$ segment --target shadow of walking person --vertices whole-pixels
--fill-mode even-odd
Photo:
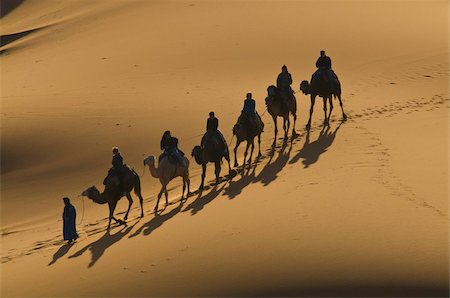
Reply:
[[[305,138],[305,142],[303,146],[299,151],[289,162],[289,164],[294,164],[301,158],[305,169],[311,165],[317,162],[321,154],[325,153],[334,141],[337,133],[343,122],[342,120],[339,124],[332,133],[330,130],[330,125],[324,125],[319,134],[318,139],[310,143],[310,131],[308,130]]]
[[[96,262],[100,259],[108,248],[119,241],[130,232],[139,221],[139,218],[134,224],[128,227],[126,225],[121,228],[117,233],[112,234],[108,231],[100,238],[96,241],[92,242],[69,257],[69,258],[73,258],[81,256],[85,251],[90,250],[91,252],[91,260],[89,264],[88,263],[88,268],[94,266]]]
[[[56,261],[62,257],[67,254],[67,253],[73,245],[75,243],[73,242],[69,244],[65,244],[60,247],[57,252],[54,253],[52,261],[47,265],[50,266],[57,262]]]

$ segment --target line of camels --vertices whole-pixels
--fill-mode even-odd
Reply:
[[[133,202],[131,195],[132,190],[139,198],[142,218],[144,216],[143,207],[143,198],[141,192],[141,184],[139,176],[135,171],[127,166],[124,166],[122,180],[122,191],[117,186],[117,177],[107,178],[104,191],[100,192],[95,186],[90,187],[80,194],[99,204],[109,204],[109,218],[107,231],[109,231],[112,220],[123,225],[126,221]],[[159,179],[162,186],[153,212],[158,212],[159,201],[163,194],[165,195],[165,209],[168,205],[168,193],[167,186],[173,178],[181,177],[183,181],[183,186],[181,202],[187,199],[190,194],[189,159],[184,157],[185,164],[171,162],[168,157],[161,159],[157,168],[154,156],[149,156],[142,161],[148,168],[153,177]],[[335,86],[331,87],[322,76],[312,76],[311,83],[305,80],[300,83],[300,90],[306,95],[310,95],[311,102],[309,119],[306,126],[307,131],[311,126],[311,122],[316,96],[322,97],[324,105],[324,125],[328,124],[333,108],[332,97],[338,98],[342,112],[343,121],[347,119],[341,99],[341,86],[337,77],[333,72],[335,79]],[[268,95],[265,100],[268,113],[272,116],[275,128],[273,146],[275,145],[278,131],[277,122],[277,117],[283,117],[284,138],[287,139],[290,126],[290,114],[294,121],[292,131],[292,138],[297,136],[295,128],[297,117],[297,105],[295,95],[289,105],[284,101],[276,86],[272,85],[267,88]],[[222,160],[224,157],[228,163],[229,172],[231,176],[230,158],[227,143],[208,141],[203,147],[199,146],[194,147],[191,154],[197,164],[202,166],[202,177],[199,191],[203,191],[207,163],[215,163],[216,184],[219,180]],[[237,156],[237,150],[241,142],[247,141],[242,169],[245,169],[246,164],[251,162],[254,149],[254,139],[258,137],[258,157],[261,156],[260,144],[261,140],[261,131],[254,130],[250,133],[245,129],[232,129],[237,140],[234,149],[234,166],[238,167]],[[117,203],[125,195],[129,202],[127,211],[123,220],[117,219],[114,214]],[[247,160],[248,149],[251,145],[250,159]],[[327,115],[327,101],[331,107]],[[186,198],[184,196],[187,187]]]

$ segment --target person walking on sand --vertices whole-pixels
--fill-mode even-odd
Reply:
[[[76,240],[78,237],[78,235],[76,231],[76,211],[74,206],[70,203],[70,199],[68,197],[64,197],[63,199],[65,206],[63,212],[63,239],[68,241],[69,244]]]

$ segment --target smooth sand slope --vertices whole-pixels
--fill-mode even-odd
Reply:
[[[389,2],[355,1],[316,2],[310,1],[103,1],[17,0],[7,13],[1,13],[1,221],[2,237],[1,296],[448,296],[448,172],[449,78],[448,1],[399,1]],[[264,155],[232,180],[209,186],[180,205],[181,179],[169,183],[171,205],[157,214],[151,214],[160,185],[141,164],[144,156],[159,154],[159,139],[167,128],[180,139],[180,147],[188,154],[200,141],[209,111],[214,110],[227,141],[239,114],[246,91],[252,91],[266,126],[261,146]],[[303,79],[309,79],[320,50],[325,48],[342,83],[344,107],[349,119],[342,123],[337,101],[329,127],[323,127],[322,99],[317,99],[310,132],[305,131],[310,102],[309,97],[297,92],[299,138],[278,141],[271,149],[274,127],[264,105],[267,85],[273,84],[284,63],[293,75],[295,90]],[[115,225],[106,235],[107,207],[76,196],[87,187],[100,184],[110,165],[111,146],[119,146],[127,162],[142,176],[145,216],[139,220],[138,204],[133,205],[127,225]],[[70,247],[61,241],[61,196],[70,195],[78,213],[80,239]],[[191,160],[191,190],[199,186],[201,168]],[[119,218],[127,208],[125,198],[118,205]],[[207,179],[213,179],[212,164],[208,167]]]

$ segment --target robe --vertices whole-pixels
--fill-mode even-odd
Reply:
[[[64,240],[74,240],[78,238],[78,235],[76,231],[76,211],[74,206],[70,204],[69,205],[64,207],[63,216],[63,236]]]

